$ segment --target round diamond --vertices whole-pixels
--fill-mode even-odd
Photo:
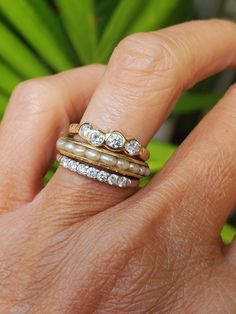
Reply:
[[[104,143],[105,139],[105,135],[101,132],[97,130],[93,130],[95,131],[91,131],[90,136],[90,143],[95,146],[100,146]]]
[[[117,184],[119,177],[118,175],[112,174],[108,177],[108,183],[111,185],[117,185]]]
[[[106,139],[106,145],[113,149],[120,149],[124,146],[125,142],[125,140],[124,136],[120,133],[116,131],[112,131],[114,132],[109,133]]]
[[[83,164],[79,164],[77,167],[77,171],[79,174],[86,175],[87,170],[89,167]]]
[[[106,182],[109,176],[109,173],[108,173],[104,171],[99,171],[97,175],[97,177],[98,181],[102,182]]]
[[[96,179],[97,177],[98,170],[96,168],[92,167],[91,167],[87,170],[86,175],[91,178]]]
[[[138,154],[139,153],[141,148],[141,144],[136,140],[131,140],[127,142],[125,146],[125,149],[128,154],[133,156]]]
[[[74,172],[78,171],[77,170],[77,162],[76,162],[72,160],[70,160],[68,164],[68,169],[69,169]]]
[[[89,137],[89,135],[92,129],[92,125],[89,123],[85,123],[81,125],[79,130],[79,134],[81,137],[85,137],[85,138]]]
[[[60,161],[61,165],[65,168],[69,167],[68,166],[69,160],[67,157],[63,156]]]
[[[119,177],[118,182],[118,186],[121,187],[126,187],[128,179],[125,177]]]

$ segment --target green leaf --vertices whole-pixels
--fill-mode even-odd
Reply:
[[[4,93],[0,91],[0,120],[1,120],[5,111],[5,109],[7,105],[9,99],[8,98]]]
[[[15,86],[19,83],[22,79],[8,67],[7,67],[5,63],[3,63],[0,59],[0,68],[1,78],[4,78],[0,80],[0,87],[6,94],[10,95]]]
[[[228,224],[225,224],[221,232],[221,237],[225,245],[226,244],[230,244],[235,236],[236,234],[236,228]]]
[[[47,24],[47,27],[53,34],[61,45],[61,49],[65,51],[65,52],[72,60],[77,61],[77,58],[74,50],[69,40],[60,18],[58,14],[55,14],[55,11],[53,11],[47,0],[35,0],[37,1],[28,0],[34,9],[43,21],[46,26]]]
[[[175,10],[183,1],[184,0],[148,0],[147,4],[142,12],[128,29],[127,34],[130,34],[138,32],[143,32],[152,31],[160,28],[163,27],[168,20],[170,15],[172,15]]]
[[[49,71],[46,66],[43,65],[26,45],[22,41],[17,38],[15,34],[8,29],[4,24],[0,22],[0,56],[14,69],[25,78],[31,78],[37,76],[48,75]]]
[[[92,0],[81,1],[75,0],[55,0],[59,8],[62,19],[75,49],[77,52],[80,59],[84,64],[88,64],[94,62],[94,52],[96,48],[97,43],[97,39],[95,23],[94,9]]]
[[[55,161],[49,170],[44,177],[44,184],[46,185],[51,179],[55,172],[58,167],[58,162]]]
[[[154,173],[161,169],[164,165],[168,159],[169,159],[176,149],[177,148],[173,145],[168,143],[160,142],[154,139],[149,143],[148,148],[149,152],[150,150],[150,158],[148,161],[148,163],[150,167],[152,173]]]
[[[106,63],[112,52],[115,46],[120,40],[124,34],[131,22],[135,17],[140,10],[146,3],[142,0],[121,0],[119,4],[115,10],[105,30],[98,47],[96,53],[96,62]]]
[[[70,58],[65,52],[63,48],[63,43],[59,42],[52,32],[47,26],[31,4],[30,1],[24,0],[10,0],[6,1],[4,0],[0,0],[0,10],[14,26],[31,45],[44,60],[48,64],[56,71],[61,71],[72,67],[73,63]],[[12,47],[13,50],[16,47]]]
[[[182,95],[177,103],[177,104],[173,111],[174,114],[183,114],[201,110],[207,110],[214,106],[221,97],[222,95],[211,93],[199,93],[187,92]]]

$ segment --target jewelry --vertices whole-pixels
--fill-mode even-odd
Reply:
[[[57,157],[59,164],[65,168],[69,169],[71,171],[90,178],[97,180],[97,181],[105,183],[122,188],[125,187],[137,187],[139,183],[139,182],[140,181],[131,179],[125,176],[120,176],[116,174],[112,173],[92,167],[89,166],[84,163],[78,162],[72,159],[62,155],[58,154]]]
[[[83,123],[82,125],[74,123],[70,125],[69,130],[69,134],[78,134],[82,138],[88,142],[93,146],[97,147],[104,146],[111,151],[122,151],[126,154],[130,156],[136,156],[145,161],[149,158],[149,153],[147,149],[141,146],[138,140],[134,139],[127,139],[123,134],[118,131],[112,131],[106,132],[96,129],[94,129],[92,124],[88,123]]]
[[[74,159],[83,161],[97,166],[102,167],[115,172],[132,177],[139,178],[139,179],[145,176],[149,176],[150,172],[148,166],[145,162],[141,161],[119,154],[110,152],[104,149],[94,147],[86,143],[76,141],[70,138],[60,138],[57,142],[57,149],[61,154]]]

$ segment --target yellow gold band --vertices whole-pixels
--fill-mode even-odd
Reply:
[[[142,160],[146,161],[149,157],[149,151],[144,147],[142,147],[138,140],[134,139],[130,139],[126,138],[123,134],[118,131],[112,130],[108,132],[104,132],[104,131],[93,128],[92,124],[88,123],[79,124],[75,123],[69,126],[69,134],[73,135],[78,134],[82,138],[91,144],[93,146],[98,147],[105,146],[108,150],[122,152],[127,155],[134,157],[138,157]]]
[[[94,147],[86,143],[76,141],[70,138],[60,138],[57,142],[57,149],[61,154],[74,159],[78,160],[107,169],[114,172],[124,175],[137,178],[139,179],[150,174],[150,171],[147,164],[145,162],[141,161],[119,154],[100,148]]]

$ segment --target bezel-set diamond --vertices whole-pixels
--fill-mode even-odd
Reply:
[[[133,156],[138,155],[141,149],[141,145],[137,140],[133,139],[129,140],[125,143],[125,150],[129,155]]]
[[[105,134],[98,130],[93,130],[90,132],[89,141],[93,146],[99,146],[103,145],[103,144],[105,141]]]
[[[106,137],[106,146],[107,146],[112,149],[117,150],[121,150],[124,146],[126,141],[125,137],[119,132],[117,131],[113,131],[109,133],[108,133]]]
[[[85,123],[81,125],[79,131],[79,135],[84,138],[88,138],[92,129],[93,129],[92,125],[89,123]]]

